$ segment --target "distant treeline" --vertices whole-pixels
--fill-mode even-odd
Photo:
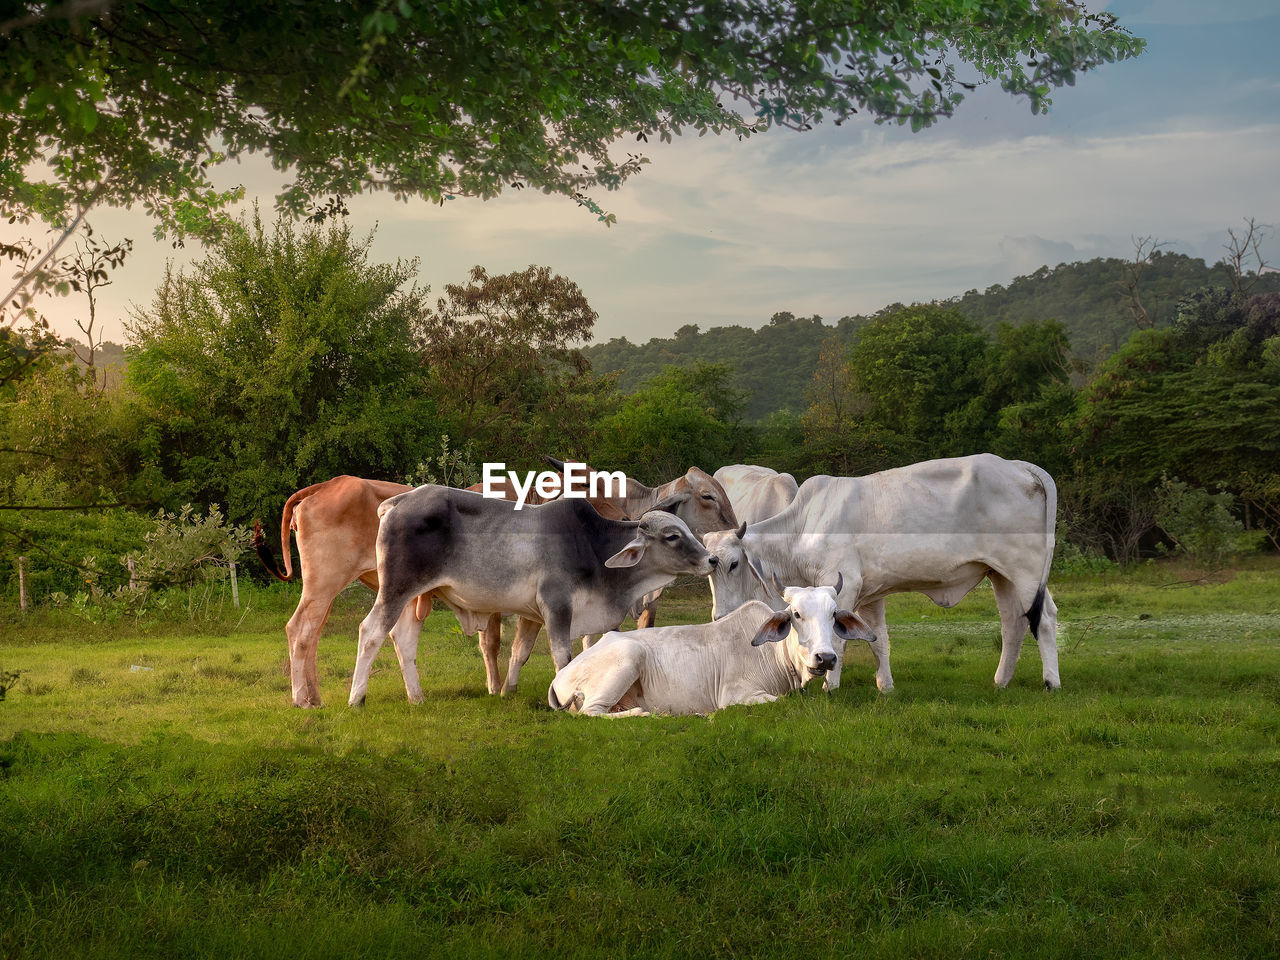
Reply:
[[[220,505],[233,526],[260,520],[274,533],[284,500],[296,489],[343,474],[406,482],[472,483],[483,461],[504,461],[513,469],[541,468],[543,453],[581,460],[655,484],[697,467],[754,461],[796,474],[860,475],[925,459],[986,451],[1039,463],[1057,478],[1063,544],[1084,557],[1130,560],[1163,545],[1215,563],[1248,546],[1280,542],[1280,299],[1277,277],[1235,276],[1177,255],[1154,256],[1141,277],[1142,318],[1126,308],[1114,260],[1068,265],[946,303],[897,305],[829,327],[818,318],[777,314],[763,329],[689,327],[638,348],[621,339],[584,349],[598,318],[575,283],[541,266],[494,277],[478,266],[464,282],[446,285],[433,303],[414,282],[416,263],[372,263],[369,243],[342,226],[263,225],[255,214],[187,270],[168,272],[150,304],[133,312],[124,358],[111,346],[88,358],[36,330],[0,336],[0,591],[16,595],[16,556],[25,554],[28,584],[36,597],[82,593],[128,580],[119,558],[157,539],[156,508],[184,528],[182,505]],[[1109,353],[1100,329],[1121,345]]]
[[[688,324],[669,338],[655,338],[638,345],[620,337],[587,347],[583,351],[597,373],[617,372],[619,390],[630,393],[669,364],[687,365],[700,361],[729,364],[736,371],[733,384],[748,393],[745,418],[755,424],[786,408],[798,414],[807,406],[806,395],[825,341],[833,339],[848,346],[868,320],[902,309],[901,303],[888,306],[872,316],[851,315],[829,325],[819,316],[798,317],[788,312],[777,313],[760,329],[734,325],[702,329]],[[1124,344],[1135,329],[1127,288],[1134,271],[1134,263],[1116,258],[1097,258],[1087,261],[1043,267],[1029,275],[1016,278],[1006,286],[994,285],[981,292],[975,290],[939,303],[955,308],[990,333],[1000,324],[1017,325],[1050,318],[1064,324],[1078,368],[1090,368]],[[1155,329],[1172,325],[1181,299],[1204,288],[1230,289],[1234,281],[1223,264],[1209,266],[1202,259],[1157,251],[1138,270],[1135,287]],[[1280,271],[1252,278],[1252,293],[1280,292]]]

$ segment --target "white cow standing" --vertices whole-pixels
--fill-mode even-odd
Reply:
[[[798,485],[790,473],[780,473],[770,468],[757,465],[736,464],[722,467],[714,472],[714,477],[726,491],[739,521],[751,524],[774,515],[787,507],[797,493]]]
[[[954,606],[985,577],[991,580],[1001,620],[1001,655],[994,682],[1002,688],[1011,681],[1026,632],[1034,634],[1040,650],[1044,683],[1048,689],[1060,688],[1056,639],[1057,609],[1046,586],[1055,543],[1056,485],[1044,470],[1032,464],[985,455],[929,461],[857,478],[820,476],[806,480],[787,509],[763,521],[730,531],[707,534],[703,540],[720,562],[711,577],[714,616],[721,617],[752,598],[779,604],[767,582],[828,584],[843,572],[842,606],[859,612],[877,638],[870,644],[877,661],[877,687],[885,693],[893,688],[883,599],[897,592],[922,592],[944,608]],[[823,684],[830,690],[839,684],[840,664]]]
[[[779,612],[759,601],[750,601],[725,617],[709,624],[672,626],[608,634],[558,671],[548,691],[548,703],[555,709],[567,709],[587,715],[615,718],[667,714],[706,714],[730,705],[769,702],[840,666],[848,639],[874,639],[866,624],[851,611],[837,609],[837,587],[789,587],[783,593],[785,608]]]

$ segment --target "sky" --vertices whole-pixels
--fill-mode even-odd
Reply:
[[[617,192],[594,196],[618,221],[609,228],[569,200],[513,191],[489,201],[458,199],[439,206],[374,194],[348,200],[349,222],[358,235],[376,229],[371,255],[380,261],[419,258],[418,279],[437,293],[480,263],[492,274],[545,265],[577,282],[599,314],[595,341],[622,336],[639,343],[689,324],[762,326],[778,310],[835,320],[898,302],[928,301],[1004,283],[1040,267],[1101,256],[1132,257],[1135,238],[1154,237],[1170,251],[1217,261],[1230,228],[1240,231],[1247,216],[1280,228],[1280,2],[1273,0],[1117,0],[1104,6],[1149,44],[1143,56],[1080,75],[1075,87],[1058,90],[1048,115],[1033,116],[1026,102],[989,87],[969,95],[954,117],[921,132],[867,122],[819,126],[807,134],[781,130],[748,139],[690,137],[649,147],[650,164]],[[152,239],[152,224],[142,211],[105,210],[89,218],[103,239],[134,238],[134,252],[99,296],[98,316],[104,338],[122,343],[130,304],[148,304],[170,258],[180,266],[203,253],[197,244],[180,251]],[[220,185],[242,184],[268,215],[277,189],[287,178],[258,157],[224,167]],[[38,305],[61,335],[78,335],[74,320],[88,311],[75,295]],[[1264,245],[1264,258],[1280,266],[1279,230]]]

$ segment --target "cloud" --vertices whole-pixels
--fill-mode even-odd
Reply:
[[[499,273],[542,263],[577,281],[600,314],[597,338],[625,335],[634,341],[671,333],[684,323],[760,325],[778,309],[833,318],[873,311],[888,303],[952,296],[1065,260],[1132,255],[1132,236],[1155,236],[1180,252],[1217,260],[1227,229],[1248,215],[1268,224],[1280,222],[1280,195],[1274,175],[1274,158],[1280,154],[1280,124],[1168,117],[1144,130],[1091,134],[1041,118],[976,136],[972,127],[944,125],[913,138],[868,123],[814,136],[780,133],[746,140],[683,138],[651,150],[652,163],[620,191],[595,198],[620,220],[610,229],[568,200],[523,191],[488,202],[461,199],[438,206],[370,194],[350,200],[352,228],[359,234],[379,224],[372,255],[379,260],[421,257],[420,278],[438,292],[444,283],[463,280],[474,263]],[[113,211],[94,224],[104,237],[133,236],[139,245],[100,304],[101,315],[121,317],[129,300],[147,303],[173,250],[149,242],[150,226],[141,214]],[[285,176],[256,160],[225,171],[267,198]],[[48,311],[64,334],[74,332],[72,300]],[[181,261],[202,254],[195,248],[176,252]],[[1273,236],[1266,259],[1279,261]],[[118,321],[106,334],[119,339]]]

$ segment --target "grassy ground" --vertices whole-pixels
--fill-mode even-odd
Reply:
[[[1211,585],[1166,585],[1191,576],[1164,566],[1057,582],[1063,691],[1046,695],[1032,643],[1009,690],[993,689],[998,631],[990,591],[979,591],[951,612],[912,596],[890,602],[896,693],[877,695],[866,650],[850,660],[842,689],[692,718],[595,721],[550,712],[544,698],[552,670],[543,640],[512,699],[486,697],[480,655],[445,612],[429,620],[420,658],[427,703],[407,705],[392,652],[383,651],[363,712],[344,707],[357,623],[372,597],[355,591],[341,599],[320,650],[325,710],[290,709],[283,633],[290,597],[249,590],[246,616],[179,603],[160,620],[87,625],[55,613],[0,624],[0,669],[24,671],[0,712],[0,956],[594,956],[598,957],[901,956],[1107,957],[1280,956],[1280,563],[1270,559]],[[687,587],[660,614],[662,621],[705,619],[706,599]]]

